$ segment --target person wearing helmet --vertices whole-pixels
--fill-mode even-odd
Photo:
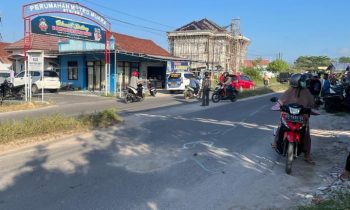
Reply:
[[[232,78],[230,77],[228,72],[224,72],[223,74],[224,80],[224,87],[225,95],[229,94],[230,96],[233,92],[233,89],[231,85],[232,83]]]
[[[138,72],[137,71],[133,71],[132,74],[132,76],[130,80],[129,86],[135,89],[137,89],[137,86],[139,82],[138,76]]]
[[[202,82],[203,97],[202,98],[202,105],[200,106],[209,106],[209,94],[211,86],[211,82],[209,76],[209,72],[205,72],[204,75],[205,76]]]
[[[279,98],[277,106],[279,106],[285,104],[290,104],[294,103],[299,104],[306,108],[312,108],[316,107],[315,105],[314,98],[310,92],[308,88],[306,88],[306,82],[307,77],[305,75],[299,74],[293,74],[290,79],[290,86],[288,90],[286,90],[284,94]],[[310,134],[309,125],[307,125],[305,134],[304,139],[304,160],[307,162],[311,164],[315,164],[315,163],[312,159],[310,154],[311,152],[311,139]],[[272,148],[276,148],[277,146],[277,142],[279,137],[278,132],[279,134],[279,129],[278,127],[277,131]]]

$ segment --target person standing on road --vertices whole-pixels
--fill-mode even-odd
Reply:
[[[346,181],[350,180],[350,152],[349,154],[346,161],[345,171],[341,174],[340,178],[342,181]]]
[[[269,86],[269,75],[268,77],[267,73],[265,73],[263,78],[263,82],[265,87]]]
[[[203,97],[202,98],[202,106],[209,106],[209,94],[211,86],[211,82],[209,76],[209,72],[205,72],[205,77],[202,82]]]

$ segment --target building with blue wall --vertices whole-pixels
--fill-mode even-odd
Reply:
[[[107,90],[111,94],[126,88],[133,71],[139,72],[140,78],[146,80],[153,80],[158,88],[164,88],[165,86],[167,63],[170,60],[180,60],[173,57],[165,50],[160,47],[150,40],[142,39],[117,33],[113,33],[110,43],[110,65],[106,73],[106,68],[104,60],[104,44],[87,42],[88,41],[63,39],[58,44],[58,56],[60,67],[60,79],[63,86],[75,89],[89,91],[102,91]]]

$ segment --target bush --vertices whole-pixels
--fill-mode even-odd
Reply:
[[[255,82],[263,81],[262,80],[262,78],[260,74],[260,70],[256,68],[244,68],[243,71],[244,74],[248,76]]]

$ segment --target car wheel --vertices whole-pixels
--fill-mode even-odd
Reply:
[[[51,93],[58,93],[58,89],[52,89],[48,91]]]

